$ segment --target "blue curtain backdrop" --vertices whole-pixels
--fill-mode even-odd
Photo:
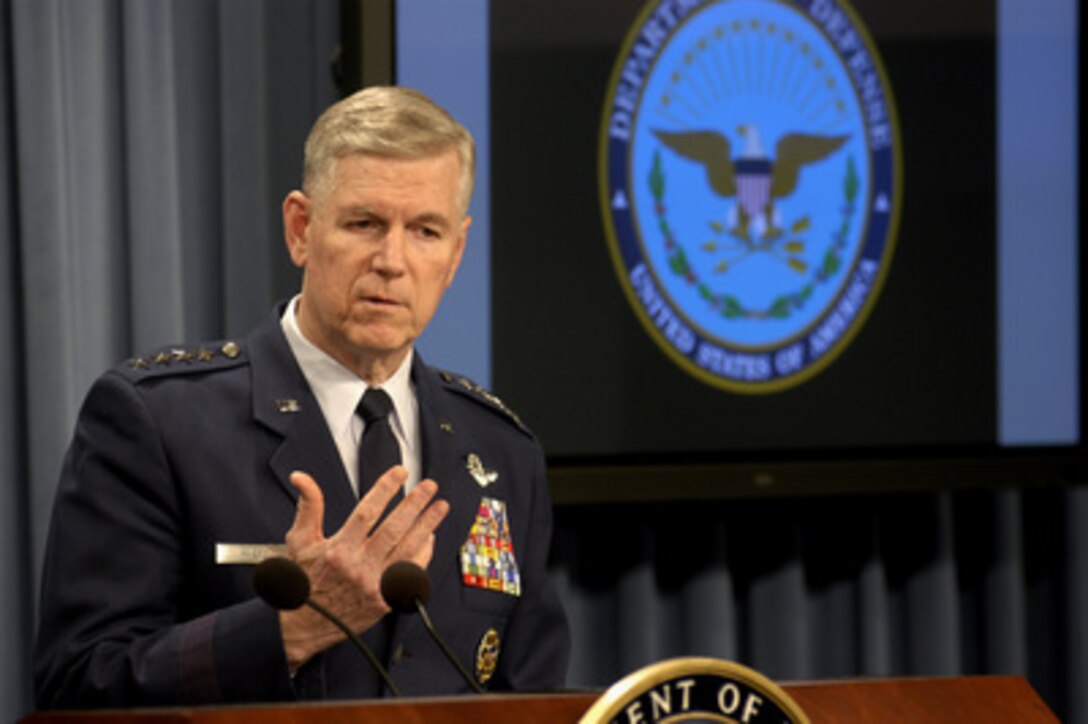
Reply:
[[[2,298],[0,308],[0,611],[0,719],[8,722],[31,710],[29,662],[39,561],[59,466],[83,394],[94,377],[118,360],[157,344],[243,333],[295,282],[280,244],[279,202],[298,177],[302,139],[311,120],[336,95],[328,68],[337,44],[339,3],[334,0],[0,0],[0,211]],[[779,679],[918,674],[1005,673],[1025,674],[1065,721],[1088,722],[1088,491],[1073,489],[943,492],[652,505],[592,505],[562,508],[557,513],[556,571],[576,636],[570,684],[602,687],[637,667],[672,655],[701,654],[736,659]]]

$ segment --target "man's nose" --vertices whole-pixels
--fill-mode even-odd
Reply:
[[[373,259],[373,263],[375,270],[388,275],[399,275],[405,271],[405,249],[407,242],[407,232],[404,228],[393,226],[381,239],[379,248]]]

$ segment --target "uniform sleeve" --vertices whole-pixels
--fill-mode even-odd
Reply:
[[[532,508],[530,518],[529,546],[524,559],[520,562],[523,594],[510,621],[495,681],[490,688],[520,691],[554,691],[564,686],[570,651],[570,636],[566,615],[547,567],[552,535],[552,508],[547,484],[543,450],[536,444],[532,468]]]
[[[257,598],[187,618],[181,607],[187,588],[201,584],[186,564],[186,517],[179,488],[160,440],[160,433],[137,387],[118,372],[110,372],[99,379],[89,393],[78,420],[74,438],[63,463],[45,556],[40,603],[40,621],[34,660],[35,689],[39,708],[61,708],[214,703],[292,698],[293,693],[282,646],[277,613]]]

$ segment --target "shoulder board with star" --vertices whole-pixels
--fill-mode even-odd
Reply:
[[[443,370],[437,370],[439,377],[447,388],[477,401],[484,405],[503,414],[523,432],[529,436],[533,436],[532,432],[521,420],[519,416],[498,397],[485,388],[466,377]]]
[[[189,373],[202,373],[222,369],[233,368],[248,361],[241,345],[234,341],[223,341],[192,346],[168,347],[144,356],[135,357],[125,361],[118,367],[134,380]]]

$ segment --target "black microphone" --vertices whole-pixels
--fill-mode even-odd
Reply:
[[[260,598],[277,610],[294,610],[307,605],[338,627],[366,658],[395,697],[400,697],[400,692],[388,673],[361,638],[333,613],[310,597],[310,584],[307,574],[298,564],[285,557],[273,557],[264,560],[256,566],[254,573],[254,587]]]
[[[445,656],[454,666],[462,677],[477,694],[484,694],[483,689],[469,674],[433,625],[425,606],[430,596],[430,583],[426,572],[419,566],[409,561],[398,561],[387,568],[383,574],[380,585],[382,596],[391,608],[402,613],[418,612],[426,628]]]

